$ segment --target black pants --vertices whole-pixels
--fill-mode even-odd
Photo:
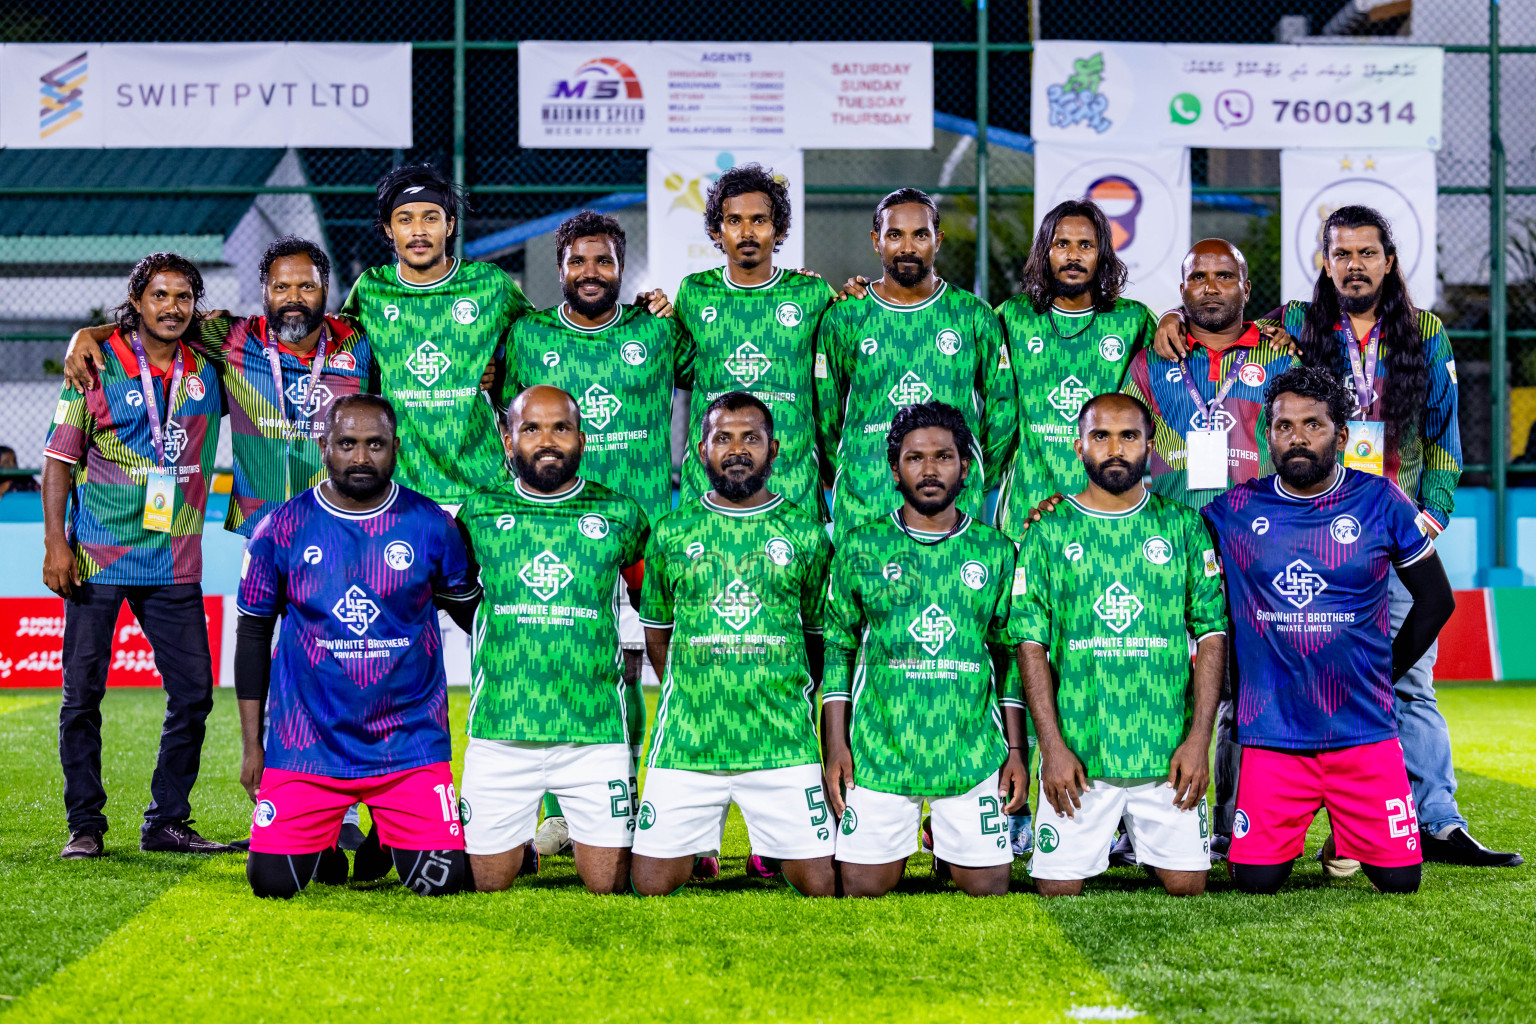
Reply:
[[[1236,741],[1236,696],[1233,681],[1233,668],[1235,660],[1229,649],[1228,663],[1223,675],[1215,732],[1214,780],[1215,800],[1213,832],[1229,836],[1233,833],[1242,748]]]
[[[191,818],[190,795],[199,771],[206,719],[212,708],[213,677],[200,584],[139,587],[83,584],[66,604],[63,646],[63,687],[59,739],[67,820],[70,831],[106,831],[107,825],[101,767],[101,707],[114,640],[114,629],[120,605],[127,600],[152,648],[168,699],[157,762],[151,781],[151,801],[145,812],[145,831]]]

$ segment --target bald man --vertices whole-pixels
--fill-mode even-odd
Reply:
[[[586,440],[577,403],[563,389],[536,385],[516,395],[508,410],[504,443],[516,475],[509,483],[471,495],[458,514],[485,592],[475,620],[471,700],[460,809],[475,888],[491,892],[509,887],[517,876],[538,870],[534,841],[542,796],[554,793],[564,809],[579,875],[594,894],[627,890],[638,797],[629,722],[636,712],[619,655],[617,584],[622,573],[633,603],[638,593],[640,564],[651,528],[636,501],[579,475]]]

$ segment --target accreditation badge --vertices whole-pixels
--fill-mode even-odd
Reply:
[[[1343,462],[1346,468],[1381,476],[1384,472],[1384,423],[1379,421],[1351,420],[1347,422],[1348,440],[1344,453]]]
[[[147,531],[166,533],[171,532],[175,506],[175,479],[172,473],[151,468],[146,477],[146,487],[143,526]]]
[[[1186,448],[1187,490],[1226,489],[1228,485],[1228,452],[1226,431],[1217,430],[1190,430],[1186,436]]]

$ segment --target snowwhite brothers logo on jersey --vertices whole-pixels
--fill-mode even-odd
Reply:
[[[1135,594],[1121,583],[1117,581],[1109,586],[1093,606],[1095,612],[1115,633],[1120,634],[1130,627],[1143,610],[1144,605]]]
[[[724,368],[744,386],[749,387],[754,384],[774,365],[755,345],[748,341],[738,346],[733,354],[725,359]]]
[[[1276,591],[1297,609],[1303,609],[1319,594],[1328,588],[1327,582],[1306,562],[1299,558],[1289,563],[1285,568],[1273,578],[1272,585]]]
[[[731,628],[738,632],[744,629],[761,607],[761,601],[753,591],[739,579],[735,579],[715,598],[711,606]]]
[[[451,359],[431,341],[423,341],[406,361],[406,368],[425,386],[433,385],[451,365]]]
[[[332,608],[332,614],[351,631],[360,636],[366,634],[370,626],[379,616],[380,608],[364,589],[356,585],[352,585]]]
[[[623,406],[618,397],[599,384],[593,384],[586,390],[580,401],[582,417],[598,430],[604,430]]]
[[[519,573],[519,577],[540,600],[547,602],[553,599],[565,585],[575,577],[569,567],[548,549],[523,566]]]
[[[908,631],[924,650],[933,656],[937,656],[956,630],[953,620],[935,603],[927,606],[909,626]]]
[[[888,400],[899,409],[908,405],[926,403],[932,396],[932,389],[914,372],[908,371],[888,393]]]

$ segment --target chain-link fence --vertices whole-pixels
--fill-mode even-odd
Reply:
[[[994,302],[1014,292],[1033,223],[1033,159],[1030,149],[1030,43],[1033,38],[1262,43],[1351,34],[1446,46],[1447,143],[1438,155],[1440,287],[1435,306],[1452,332],[1460,371],[1466,482],[1502,489],[1507,475],[1522,483],[1536,464],[1536,161],[1528,99],[1536,84],[1535,21],[1522,5],[1505,8],[1503,54],[1501,128],[1519,144],[1506,154],[1505,199],[1497,198],[1490,132],[1490,13],[1482,0],[1375,5],[1346,0],[1255,0],[1218,9],[1190,0],[1087,5],[1063,0],[955,0],[878,8],[811,2],[723,4],[698,0],[610,5],[575,13],[566,5],[512,5],[486,0],[380,0],[364,5],[268,0],[258,4],[160,4],[12,0],[0,10],[0,41],[413,41],[413,149],[401,151],[354,149],[0,151],[0,360],[0,443],[16,447],[23,467],[36,467],[41,438],[55,404],[64,340],[120,300],[127,269],[143,252],[170,247],[194,257],[206,271],[210,305],[255,313],[261,304],[253,264],[273,234],[292,229],[321,238],[336,263],[335,303],[364,268],[393,258],[373,226],[372,185],[392,164],[424,160],[459,170],[473,197],[463,236],[473,241],[610,195],[644,192],[644,150],[524,150],[517,146],[518,39],[919,40],[935,43],[935,146],[926,152],[811,151],[805,154],[806,210],[796,212],[809,264],[833,281],[873,269],[863,238],[875,199],[895,187],[914,184],[943,194],[948,235],[939,271],[955,282],[980,285]],[[1278,305],[1280,289],[1279,159],[1276,151],[1193,151],[1194,235],[1230,237],[1249,255],[1258,313]],[[555,296],[547,248],[526,245],[491,255],[537,298]],[[1499,246],[1490,204],[1507,202],[1507,270],[1490,259]],[[978,160],[986,149],[987,221],[978,225]],[[455,116],[456,67],[462,65],[464,105]],[[977,144],[977,110],[986,110],[986,147]],[[625,221],[643,226],[643,203]],[[1501,273],[1509,299],[1497,303]],[[985,38],[986,75],[977,72]]]

